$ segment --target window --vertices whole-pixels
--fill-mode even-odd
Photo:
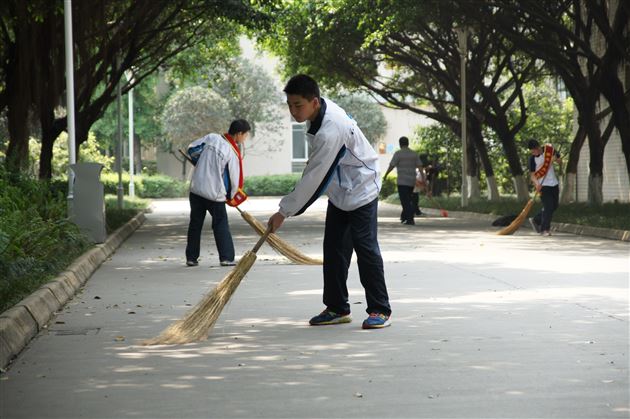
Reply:
[[[308,159],[308,143],[306,139],[306,124],[292,123],[292,172],[301,172],[304,168]]]

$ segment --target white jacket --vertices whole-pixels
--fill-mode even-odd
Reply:
[[[318,121],[307,122],[307,131],[316,133],[307,133],[307,139],[311,153],[307,164],[302,176],[291,193],[281,199],[279,212],[286,217],[301,214],[324,192],[328,195],[330,202],[338,208],[345,211],[351,211],[369,203],[378,197],[381,185],[378,156],[353,119],[347,115],[345,111],[329,99],[323,99],[322,104],[324,111],[321,126],[317,127]]]
[[[193,142],[193,144],[205,142],[205,146],[196,165],[191,179],[190,192],[212,201],[219,202],[225,202],[228,187],[230,191],[229,198],[233,198],[234,194],[238,191],[239,184],[240,168],[237,154],[227,140],[220,135],[212,133]]]

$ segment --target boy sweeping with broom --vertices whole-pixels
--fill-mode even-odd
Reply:
[[[268,222],[273,232],[280,228],[286,218],[303,213],[322,193],[326,192],[329,198],[325,225],[323,269],[324,280],[323,301],[326,307],[320,314],[311,318],[310,324],[315,326],[347,323],[351,321],[347,284],[348,270],[353,250],[357,253],[360,279],[366,294],[368,318],[361,324],[364,329],[382,328],[391,325],[391,310],[384,275],[383,263],[377,239],[377,216],[378,196],[381,186],[377,155],[353,119],[342,109],[331,100],[322,98],[316,81],[307,75],[296,75],[290,79],[284,89],[290,113],[297,122],[307,122],[307,138],[311,155],[302,177],[291,193],[281,199],[278,212],[271,216]]]

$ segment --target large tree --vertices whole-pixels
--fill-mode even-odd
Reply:
[[[349,1],[295,2],[280,13],[274,36],[268,37],[268,43],[283,56],[287,72],[305,71],[318,77],[324,84],[333,85],[341,83],[369,90],[392,106],[422,114],[448,126],[459,136],[462,128],[459,119],[460,93],[460,54],[457,47],[456,25],[460,24],[444,2],[432,1],[401,1],[395,2]],[[488,125],[496,131],[501,141],[517,184],[517,191],[522,199],[528,195],[519,153],[513,138],[525,123],[527,113],[521,90],[522,85],[536,73],[535,60],[522,54],[517,54],[514,46],[488,27],[480,27],[469,36],[470,50],[467,68],[468,132],[471,139],[467,148],[470,163],[467,174],[470,180],[477,177],[475,150],[489,181],[491,196],[498,196],[492,167],[483,138],[483,125]],[[513,123],[508,116],[513,107],[521,111],[521,119]]]
[[[76,141],[78,146],[85,141],[90,127],[102,115],[108,104],[115,100],[118,83],[123,83],[123,94],[179,53],[204,40],[211,46],[212,40],[235,39],[240,25],[255,26],[265,21],[265,17],[253,11],[248,2],[241,0],[123,0],[117,1],[95,0],[91,1],[76,1],[72,3],[75,70]],[[42,154],[40,160],[40,177],[51,177],[50,164],[53,142],[66,127],[66,116],[55,113],[65,90],[64,75],[63,2],[44,0],[6,0],[1,3],[2,18],[0,58],[0,111],[7,109],[10,138],[6,161],[8,168],[17,169],[22,167],[27,155],[28,133],[26,118],[30,111],[38,115],[42,129]],[[123,73],[131,69],[135,75],[132,81],[126,81]]]
[[[630,167],[630,85],[619,78],[623,76],[622,66],[630,60],[630,6],[627,0],[546,0],[497,0],[491,1],[468,0],[458,2],[459,12],[467,17],[473,25],[484,25],[492,27],[512,41],[516,47],[530,55],[541,59],[561,77],[574,102],[578,115],[578,125],[569,155],[567,170],[567,183],[564,189],[564,197],[573,196],[579,156],[584,140],[588,140],[590,154],[589,171],[589,202],[597,204],[602,203],[603,159],[604,149],[614,126],[618,129],[629,174]],[[601,120],[612,113],[608,126],[603,124]],[[603,110],[602,96],[606,98],[610,106]]]

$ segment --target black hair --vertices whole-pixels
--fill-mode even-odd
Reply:
[[[311,100],[316,97],[319,99],[320,97],[320,92],[319,87],[317,83],[314,79],[307,75],[303,74],[299,74],[294,76],[289,80],[285,86],[283,91],[288,95],[298,95],[308,100]]]
[[[231,122],[228,132],[228,134],[233,135],[239,133],[245,133],[251,131],[251,129],[250,125],[247,120],[242,119],[238,119]]]
[[[409,139],[407,137],[403,136],[399,138],[399,145],[402,147],[407,147],[409,144]]]
[[[540,147],[540,145],[538,141],[534,139],[530,139],[527,144],[528,149],[531,150]]]

